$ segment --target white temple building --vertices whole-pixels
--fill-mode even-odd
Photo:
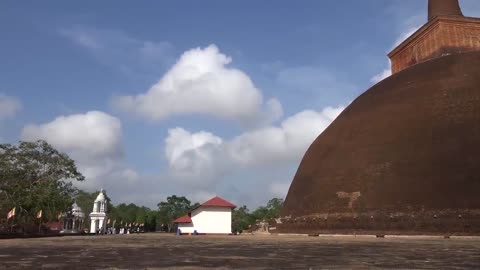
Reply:
[[[236,207],[235,205],[217,196],[193,209],[186,215],[179,218],[174,221],[180,231],[181,234],[190,234],[194,233],[203,234],[231,234],[232,214],[232,209]]]
[[[90,214],[91,223],[90,228],[90,233],[97,233],[97,232],[101,233],[105,232],[106,227],[107,215],[107,200],[104,193],[103,189],[101,189],[101,190],[97,197],[95,201],[94,200],[93,210]]]
[[[63,223],[63,229],[60,233],[79,233],[83,231],[84,227],[84,221],[85,215],[82,210],[77,204],[75,201],[70,211],[68,211],[64,214]]]

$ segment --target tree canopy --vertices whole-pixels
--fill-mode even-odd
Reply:
[[[237,209],[234,209],[232,213],[232,232],[241,232],[244,230],[250,229],[249,228],[251,224],[252,226],[255,222],[255,218],[251,213],[250,215],[249,210],[245,205]]]
[[[239,208],[234,210],[232,214],[232,231],[236,232],[240,232],[249,228],[249,225],[253,225],[258,220],[266,220],[280,217],[280,212],[283,205],[283,199],[277,198],[273,198],[268,201],[266,206],[261,206],[256,209],[250,213],[247,207],[243,206]]]
[[[16,208],[15,220],[16,224],[24,225],[37,222],[35,215],[39,209],[43,211],[42,220],[51,221],[56,219],[59,213],[64,212],[67,208],[71,206],[73,196],[76,190],[72,185],[72,181],[83,181],[84,177],[77,169],[74,161],[66,154],[58,151],[45,141],[40,140],[35,142],[21,142],[17,145],[5,144],[0,144],[0,213],[1,217],[5,217],[7,212],[14,207]]]
[[[158,208],[159,222],[167,227],[167,231],[172,231],[173,227],[173,221],[177,218],[182,216],[186,214],[192,207],[190,200],[183,196],[172,195],[165,200],[167,201],[163,201],[157,204]]]

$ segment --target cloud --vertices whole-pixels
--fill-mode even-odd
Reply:
[[[157,75],[159,68],[163,68],[170,64],[173,60],[174,48],[171,43],[164,41],[158,41],[141,40],[133,37],[122,31],[109,29],[92,28],[85,26],[78,25],[72,27],[59,29],[59,34],[73,42],[75,44],[85,49],[95,57],[100,63],[109,66],[122,72],[127,75],[141,76],[146,74]]]
[[[284,162],[299,161],[302,156],[308,147],[313,141],[338,115],[345,108],[342,106],[336,108],[328,107],[319,112],[311,110],[302,111],[286,119],[278,126],[270,126],[241,134],[228,143],[228,151],[235,163],[244,166],[254,166],[262,164],[270,164],[280,162]]]
[[[113,106],[119,110],[135,114],[150,120],[159,121],[175,115],[183,115],[202,114],[225,119],[236,120],[244,124],[255,122],[266,122],[275,120],[282,115],[282,108],[280,102],[275,99],[271,99],[264,103],[261,92],[255,86],[250,78],[243,71],[227,66],[232,62],[231,58],[221,53],[215,45],[211,45],[205,48],[197,48],[186,51],[163,77],[144,94],[133,96],[120,96],[113,99]]]
[[[115,189],[115,184],[127,185],[135,183],[139,176],[135,171],[124,166],[123,162],[122,130],[120,120],[103,112],[97,111],[91,111],[84,114],[77,114],[65,116],[60,116],[50,122],[38,125],[34,124],[26,125],[23,129],[21,135],[21,139],[27,141],[32,141],[41,139],[45,140],[61,151],[66,152],[76,163],[79,169],[86,178],[85,182],[75,184],[79,187],[89,190],[96,190],[102,187],[109,189]]]
[[[121,124],[118,119],[105,113],[98,111],[91,111],[84,114],[80,114],[65,116],[60,116],[51,122],[45,124],[39,125],[30,124],[25,127],[22,132],[22,139],[50,139],[53,145],[62,149],[77,152],[87,152],[91,155],[96,156],[115,156],[121,154]]]
[[[172,176],[177,179],[184,182],[187,186],[196,187],[208,187],[213,184],[217,173],[220,168],[225,168],[227,164],[221,166],[223,151],[223,140],[211,133],[203,131],[195,133],[191,133],[182,128],[175,128],[168,131],[168,136],[165,141],[165,153]]]
[[[298,113],[286,119],[277,126],[269,126],[246,132],[229,140],[223,139],[211,133],[204,131],[193,133],[181,128],[170,129],[169,134],[165,141],[165,154],[168,161],[171,175],[189,187],[208,189],[216,185],[222,176],[244,169],[276,167],[288,164],[298,164],[306,150],[317,136],[337,117],[344,108],[342,105],[336,108],[328,107],[319,112],[309,110]]]
[[[0,120],[14,117],[21,109],[22,107],[21,102],[17,98],[4,95],[0,93]]]

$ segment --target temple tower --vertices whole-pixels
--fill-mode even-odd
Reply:
[[[394,49],[388,55],[391,61],[392,75],[416,64],[447,55],[476,50],[480,50],[480,19],[476,18],[464,17],[458,0],[429,0],[428,5],[428,22],[424,25],[412,35]]]
[[[90,213],[91,222],[90,229],[90,233],[95,233],[99,232],[102,233],[104,232],[106,228],[107,210],[107,200],[104,193],[103,189],[102,188],[96,199],[94,202],[93,209],[92,213]]]
[[[431,20],[438,16],[463,16],[458,0],[429,0],[428,7],[428,19]]]
[[[429,0],[429,21],[390,53],[393,75],[376,84],[358,97],[319,135],[306,152],[296,173],[285,200],[276,232],[315,234],[325,233],[412,234],[439,234],[480,235],[480,165],[480,18],[463,17],[458,0]]]

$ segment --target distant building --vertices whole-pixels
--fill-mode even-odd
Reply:
[[[194,233],[195,231],[200,234],[231,234],[232,213],[232,209],[236,207],[235,205],[217,196],[193,209],[186,215],[175,220],[174,223],[178,225],[178,229],[183,233]]]
[[[90,233],[94,233],[98,232],[102,233],[104,232],[106,228],[107,213],[107,200],[102,189],[94,202],[93,209],[92,213],[90,213],[91,222],[90,229]]]
[[[72,209],[65,214],[63,221],[63,229],[60,233],[78,233],[83,231],[84,227],[84,218],[85,216],[82,210],[77,204],[76,202],[72,205]]]

